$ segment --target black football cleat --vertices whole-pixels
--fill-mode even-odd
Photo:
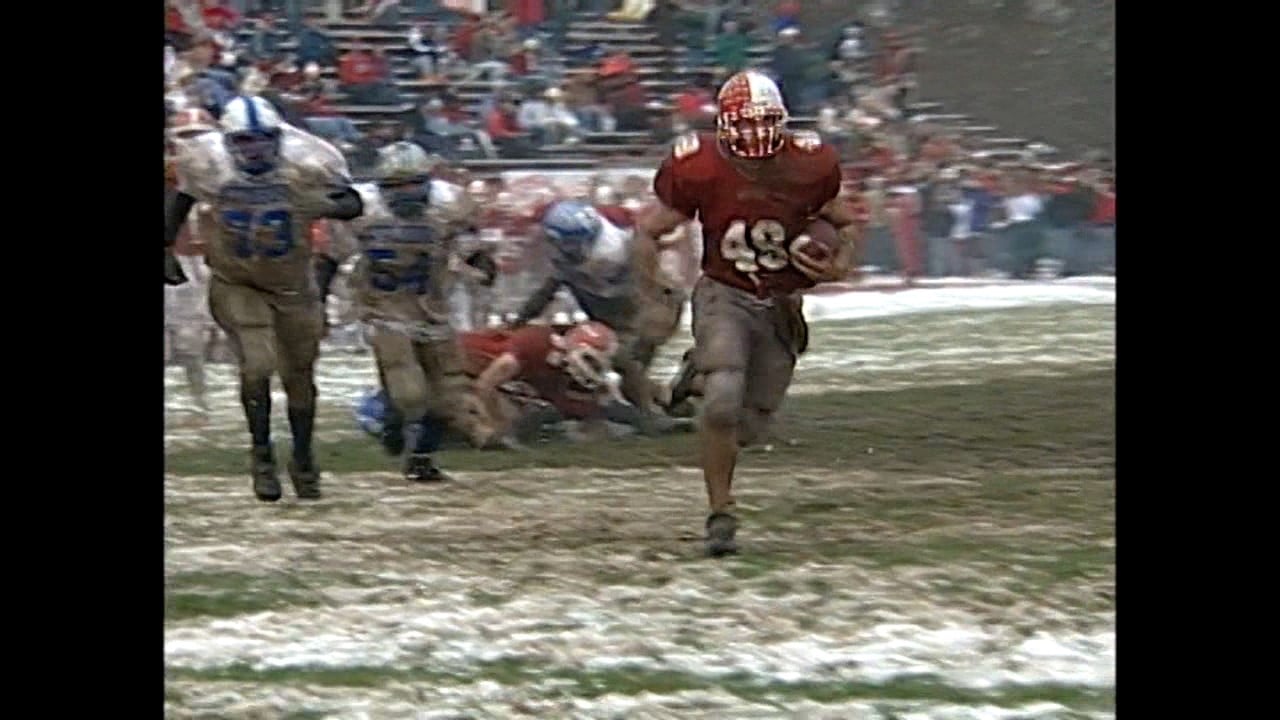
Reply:
[[[720,557],[737,553],[738,549],[735,539],[737,521],[734,515],[722,512],[717,512],[708,516],[706,524],[706,546],[708,554],[712,557]]]
[[[404,472],[405,478],[411,482],[428,483],[446,482],[450,479],[445,473],[435,466],[430,456],[425,454],[412,454],[407,457]]]
[[[314,461],[309,458],[301,463],[295,459],[290,461],[288,470],[297,498],[303,500],[311,500],[320,499],[322,495],[320,487],[320,472],[315,467]]]
[[[282,492],[281,486],[277,476],[276,466],[272,447],[268,445],[264,447],[254,447],[251,451],[251,473],[253,481],[253,490],[256,497],[262,502],[276,502],[281,498]]]

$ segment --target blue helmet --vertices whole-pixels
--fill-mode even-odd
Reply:
[[[603,219],[593,206],[586,202],[578,200],[563,200],[555,203],[548,209],[543,218],[542,225],[543,231],[550,242],[562,255],[571,261],[578,262],[585,259],[603,227]]]

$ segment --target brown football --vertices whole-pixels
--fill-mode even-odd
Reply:
[[[802,254],[812,260],[819,262],[824,262],[835,255],[839,249],[840,241],[838,234],[833,225],[822,219],[816,219],[810,223],[802,234],[792,243],[791,254]]]

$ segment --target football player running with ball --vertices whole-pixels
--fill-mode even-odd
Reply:
[[[320,498],[320,475],[311,453],[316,399],[314,368],[324,327],[323,311],[315,281],[308,232],[313,221],[321,218],[348,219],[360,215],[360,199],[352,189],[347,163],[339,151],[328,143],[283,122],[274,108],[261,97],[239,96],[226,103],[219,122],[221,132],[206,133],[188,142],[176,158],[178,187],[165,209],[165,284],[178,286],[188,281],[172,249],[191,208],[198,202],[211,204],[217,230],[204,252],[212,276],[209,282],[209,307],[214,320],[227,335],[239,365],[241,399],[251,435],[251,471],[255,496],[265,502],[279,501],[281,494],[270,436],[270,377],[279,371],[286,395],[293,445],[289,473],[298,499]]]
[[[823,143],[815,133],[786,131],[787,111],[775,82],[755,71],[744,71],[731,76],[719,92],[716,133],[690,134],[677,139],[655,176],[654,189],[659,202],[639,222],[640,240],[652,243],[691,219],[700,219],[703,231],[702,271],[692,296],[693,362],[700,376],[704,399],[700,428],[701,461],[710,507],[706,524],[708,553],[714,557],[736,552],[737,521],[731,486],[739,448],[761,438],[790,385],[797,357],[808,344],[800,291],[816,284],[844,279],[854,267],[859,227],[854,207],[837,198],[842,186],[837,150]]]

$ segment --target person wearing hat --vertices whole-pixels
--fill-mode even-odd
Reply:
[[[575,115],[566,105],[564,93],[559,87],[551,87],[546,90],[544,94],[547,105],[545,129],[550,143],[575,143],[580,139],[581,131],[581,125]]]

